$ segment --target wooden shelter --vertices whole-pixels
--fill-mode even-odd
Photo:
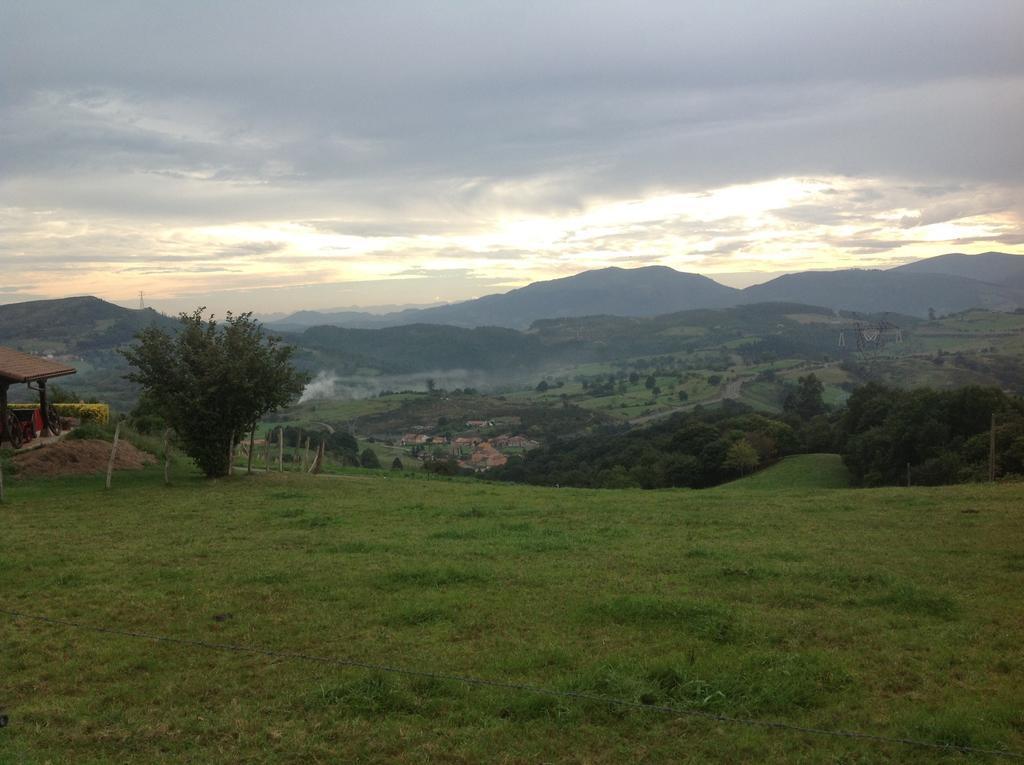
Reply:
[[[12,384],[25,383],[30,389],[38,390],[43,433],[52,429],[49,420],[46,393],[47,379],[74,374],[77,370],[64,364],[28,354],[6,347],[0,346],[0,444],[5,436],[14,444],[14,438],[8,431],[11,422],[8,406],[8,390]]]

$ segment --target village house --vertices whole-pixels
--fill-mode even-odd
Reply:
[[[537,449],[540,445],[539,442],[520,435],[510,437],[507,441],[506,446],[510,448],[517,448],[525,450]]]
[[[490,442],[485,441],[479,444],[477,448],[462,465],[477,471],[481,471],[496,467],[500,467],[507,463],[508,458],[492,446]]]
[[[528,450],[539,447],[539,443],[520,435],[514,435],[504,434],[490,439],[491,444],[498,449],[510,448]]]
[[[479,436],[461,436],[453,439],[451,443],[451,453],[456,456],[461,456],[472,452],[482,440]]]

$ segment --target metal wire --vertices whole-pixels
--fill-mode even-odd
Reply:
[[[736,717],[668,705],[639,702],[582,692],[560,690],[525,684],[393,666],[357,660],[318,656],[304,653],[176,637],[98,625],[1,608],[0,614],[19,619],[118,636],[136,638],[174,645],[308,662],[459,683],[471,686],[486,687],[605,704],[613,707],[636,709],[709,720],[717,722],[821,736],[862,740],[951,752],[987,755],[1024,760],[1024,752],[966,746],[846,730],[810,727],[775,721]]]

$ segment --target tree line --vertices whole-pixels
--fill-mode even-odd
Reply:
[[[626,431],[611,428],[570,440],[555,441],[522,458],[516,457],[490,475],[497,480],[595,488],[629,488],[708,487],[743,476],[793,453],[840,452],[856,486],[903,485],[908,477],[914,485],[936,485],[986,479],[989,474],[990,429],[993,415],[997,477],[1024,476],[1024,400],[995,388],[972,386],[946,391],[927,389],[903,390],[872,383],[856,389],[843,409],[829,409],[822,400],[823,385],[813,374],[801,377],[778,416],[755,412],[745,405],[729,401],[714,409],[697,409],[639,430]]]

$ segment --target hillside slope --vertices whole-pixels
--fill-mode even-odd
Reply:
[[[895,272],[912,273],[936,273],[962,277],[1007,287],[1024,288],[1024,255],[1019,255],[995,252],[989,252],[977,255],[968,255],[957,253],[947,254],[921,260],[891,269]]]
[[[168,327],[177,326],[177,322],[151,309],[128,309],[91,296],[83,296],[52,300],[42,300],[0,305],[0,344],[18,348],[31,352],[51,351],[57,353],[79,354],[90,351],[112,349],[130,341],[137,332],[155,322]]]
[[[757,490],[766,491],[836,489],[848,488],[850,484],[850,475],[839,454],[822,453],[793,455],[785,458],[777,463],[738,480],[716,487],[715,491],[723,492]]]
[[[957,312],[979,307],[991,310],[1011,310],[1024,305],[1024,290],[995,285],[949,274],[895,270],[845,270],[796,273],[782,276],[765,283],[743,289],[741,303],[778,302],[800,302],[823,306],[838,310],[879,313],[888,312],[927,317],[930,308],[941,314]]]

